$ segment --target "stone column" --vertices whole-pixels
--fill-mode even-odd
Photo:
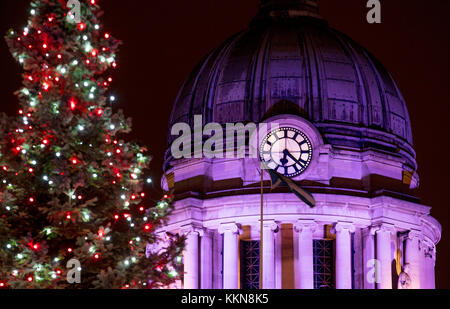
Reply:
[[[393,257],[391,245],[391,235],[395,234],[395,230],[393,226],[385,224],[383,224],[375,228],[376,232],[376,257],[379,264],[379,282],[377,285],[377,289],[392,289],[392,265]]]
[[[338,222],[334,228],[336,235],[336,289],[352,289],[352,281],[351,244],[351,233],[355,232],[355,228],[353,224],[348,223]]]
[[[199,287],[199,238],[201,230],[193,226],[187,226],[182,229],[183,234],[187,235],[186,245],[185,249],[183,253],[184,261],[184,273],[185,271],[184,280],[184,289],[198,289]]]
[[[363,252],[364,274],[364,289],[376,289],[376,282],[379,282],[379,274],[376,269],[377,265],[375,254],[375,242],[374,238],[375,230],[371,227],[364,229],[363,234]]]
[[[223,289],[238,289],[239,285],[238,279],[239,277],[238,270],[238,260],[239,256],[238,249],[238,244],[240,229],[237,224],[233,223],[227,224],[221,224],[219,228],[219,233],[224,235],[223,236]]]
[[[433,244],[428,253],[431,255],[428,260],[429,265],[428,272],[428,289],[436,289],[435,267],[436,261],[436,246]]]
[[[212,273],[213,261],[213,245],[212,234],[210,230],[204,229],[201,235],[201,261],[200,265],[201,269],[201,289],[212,289],[213,287]]]
[[[278,224],[275,223],[275,221],[268,221],[263,223],[263,261],[262,265],[263,269],[263,278],[262,282],[263,286],[263,289],[275,289],[275,281],[276,283],[275,274],[275,233],[277,233],[279,229]]]
[[[313,240],[313,236],[314,232],[317,228],[317,224],[315,222],[306,220],[299,220],[294,226],[295,231],[298,233],[298,261],[296,267],[296,275],[299,279],[299,284],[298,289],[314,289],[314,263]]]
[[[405,263],[409,264],[409,275],[411,280],[411,284],[410,289],[420,289],[421,287],[420,280],[421,282],[420,273],[421,273],[420,256],[421,251],[420,248],[420,242],[422,239],[422,235],[417,231],[410,231],[407,236],[405,242],[406,240],[405,251]]]

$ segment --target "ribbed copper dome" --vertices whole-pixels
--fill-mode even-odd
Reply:
[[[378,60],[362,47],[343,34],[330,28],[327,23],[318,16],[317,1],[305,0],[263,0],[259,14],[247,29],[235,35],[209,54],[197,67],[189,77],[180,91],[173,108],[170,124],[185,122],[193,125],[194,115],[203,115],[204,123],[215,122],[223,124],[231,122],[259,122],[277,114],[296,114],[308,119],[319,129],[327,143],[338,146],[356,147],[362,150],[372,148],[383,150],[404,157],[411,168],[416,169],[415,154],[412,148],[412,137],[410,121],[405,101],[391,76]]]

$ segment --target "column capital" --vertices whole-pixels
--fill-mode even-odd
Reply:
[[[268,230],[272,231],[276,233],[279,231],[279,224],[275,221],[273,220],[263,221],[263,230]],[[257,226],[257,230],[260,231],[261,227],[261,226],[259,223]]]
[[[297,233],[301,233],[304,231],[310,231],[313,233],[315,232],[318,227],[318,225],[315,221],[311,220],[298,220],[294,225],[294,229]]]
[[[213,235],[213,231],[207,228],[201,228],[203,229],[199,229],[198,232],[200,237],[212,237]]]
[[[375,225],[370,227],[370,232],[373,236],[374,235],[381,232],[388,232],[391,234],[396,234],[396,230],[394,226],[390,224],[384,223],[380,223],[382,224]]]
[[[332,227],[331,232],[334,233],[340,232],[347,231],[350,233],[354,233],[356,229],[355,228],[354,224],[350,222],[338,222]]]
[[[220,234],[224,234],[226,232],[230,232],[233,234],[241,234],[241,228],[238,224],[234,223],[224,223],[220,224],[218,231]]]
[[[414,239],[421,240],[423,239],[423,235],[420,231],[416,230],[409,230],[407,234],[406,239],[411,240],[416,240]]]
[[[196,233],[200,236],[201,236],[203,232],[203,226],[197,223],[192,223],[181,227],[180,230],[181,234],[186,235],[194,233]]]

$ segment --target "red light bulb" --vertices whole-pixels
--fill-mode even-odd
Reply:
[[[76,104],[75,100],[71,100],[70,102],[70,106],[71,110],[74,110],[76,108]]]

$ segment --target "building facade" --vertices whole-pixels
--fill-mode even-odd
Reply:
[[[256,289],[260,287],[260,278],[265,289],[295,288],[300,289],[327,288],[348,289],[435,288],[436,247],[441,235],[441,226],[430,214],[431,208],[421,204],[416,195],[419,179],[412,141],[411,125],[405,101],[390,74],[368,51],[343,34],[330,28],[320,16],[317,0],[262,0],[259,12],[247,29],[235,35],[205,57],[186,81],[174,105],[170,126],[186,122],[194,131],[196,114],[201,116],[202,126],[210,123],[277,124],[282,130],[266,132],[268,144],[283,143],[274,152],[261,146],[258,158],[230,156],[212,158],[198,157],[175,159],[169,149],[177,136],[170,136],[162,187],[175,195],[175,210],[167,226],[159,232],[183,233],[188,237],[184,257],[184,289]],[[311,192],[316,201],[316,207],[309,207],[284,186],[272,190],[269,175],[263,172],[263,200],[264,218],[261,232],[261,162],[266,154],[277,171],[288,176],[299,185]],[[260,258],[260,232],[263,236],[262,264]]]

